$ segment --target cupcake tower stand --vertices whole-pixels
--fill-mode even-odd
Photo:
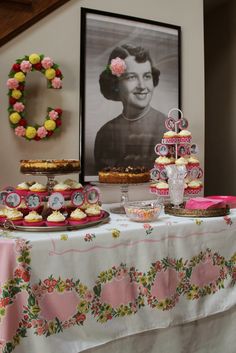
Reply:
[[[174,157],[176,162],[177,158],[189,156],[198,153],[198,148],[196,144],[191,144],[191,136],[181,137],[163,138],[162,141],[155,146],[155,152],[158,156],[167,157]],[[169,111],[167,119],[165,123],[166,128],[170,131],[174,131],[177,135],[179,130],[183,130],[187,129],[188,125],[188,121],[183,116],[182,111],[177,108],[174,108]],[[157,183],[163,181],[168,182],[167,171],[166,173],[165,165],[158,165],[155,163],[154,167],[150,173],[152,181]],[[187,176],[190,181],[192,180],[201,179],[203,175],[203,172],[199,165],[193,165],[195,164],[186,166],[187,172],[186,178]],[[150,186],[150,192],[157,195],[159,197],[169,197],[168,189],[160,189]],[[185,196],[192,195],[196,195],[200,193],[202,189],[202,186],[195,189],[186,187],[185,192]]]

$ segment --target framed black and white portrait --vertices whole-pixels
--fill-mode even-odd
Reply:
[[[179,26],[143,19],[84,8],[81,8],[81,87],[80,123],[81,141],[80,145],[81,171],[82,181],[97,181],[99,171],[107,167],[122,166],[143,166],[152,170],[156,155],[154,149],[157,143],[160,143],[166,129],[165,122],[169,110],[173,108],[180,108],[180,34],[181,30]]]

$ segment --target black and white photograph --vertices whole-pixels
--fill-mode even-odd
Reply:
[[[81,13],[81,118],[81,145],[80,156],[82,164],[81,178],[85,181],[97,181],[99,171],[107,167],[122,166],[143,166],[151,170],[156,156],[154,149],[157,143],[160,143],[166,129],[165,124],[169,110],[180,106],[180,27],[170,24],[160,23],[154,21],[82,8]]]

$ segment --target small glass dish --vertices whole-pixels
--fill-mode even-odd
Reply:
[[[125,203],[124,207],[127,216],[130,220],[140,222],[149,222],[157,220],[161,212],[162,208],[162,204],[160,204],[160,202],[153,200],[155,201],[136,201]]]

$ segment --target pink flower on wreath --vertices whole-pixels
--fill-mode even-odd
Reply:
[[[48,132],[43,125],[41,128],[40,126],[37,130],[37,136],[41,138],[41,139],[45,137],[47,137],[45,136],[49,133]]]
[[[23,126],[19,126],[15,128],[15,135],[21,137],[25,136],[26,130]]]
[[[21,72],[22,71],[25,73],[27,73],[31,71],[32,67],[32,65],[29,61],[23,60],[20,65]]]
[[[55,110],[51,110],[48,115],[49,115],[50,119],[52,120],[56,120],[58,118],[58,114]]]
[[[14,78],[9,78],[7,81],[7,85],[8,89],[15,89],[19,86],[19,82]]]
[[[49,57],[45,57],[41,62],[42,65],[44,69],[48,69],[52,67],[54,63],[53,64],[53,60]]]
[[[62,82],[60,78],[59,77],[55,77],[51,82],[52,83],[52,87],[58,89],[62,87]]]
[[[17,102],[13,105],[13,109],[17,112],[21,112],[24,111],[25,107],[23,103],[19,102]]]
[[[112,74],[118,77],[119,77],[124,73],[126,69],[126,65],[124,60],[118,57],[116,58],[111,60],[110,69]]]

